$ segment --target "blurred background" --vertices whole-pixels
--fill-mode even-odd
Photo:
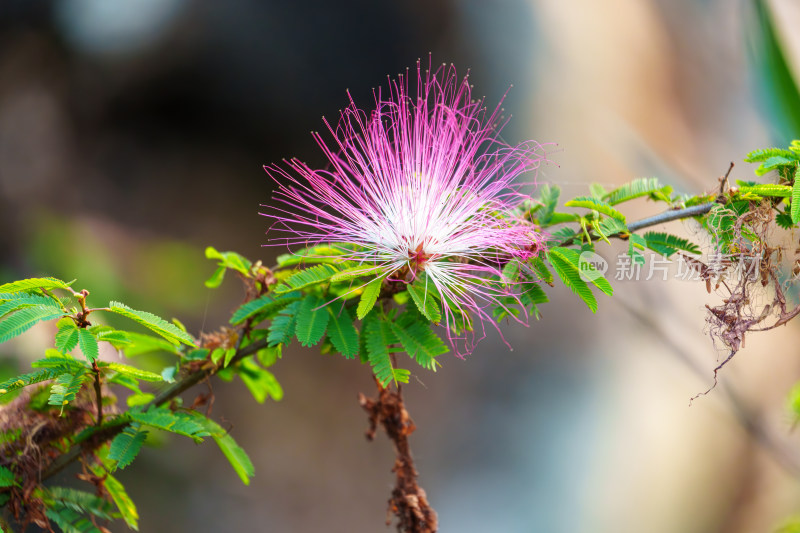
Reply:
[[[215,292],[202,286],[215,267],[202,256],[207,244],[271,264],[279,250],[265,247],[268,221],[258,215],[274,187],[260,166],[294,156],[321,167],[325,160],[309,134],[346,105],[346,88],[368,109],[373,88],[431,54],[434,62],[453,62],[493,105],[514,84],[503,106],[513,118],[503,135],[510,143],[528,139],[559,144],[535,180],[562,186],[565,195],[584,195],[591,181],[610,187],[637,177],[655,176],[689,194],[712,189],[733,160],[735,179],[754,176],[742,159],[748,151],[800,137],[791,106],[792,72],[800,72],[800,5],[794,0],[773,0],[761,5],[742,0],[512,0],[306,1],[302,2],[167,0],[0,0],[0,282],[43,274],[74,280],[100,305],[113,298],[184,322],[194,334],[223,325],[244,294],[233,278]],[[722,385],[689,406],[689,398],[709,388],[719,356],[705,332],[704,304],[717,302],[701,282],[649,280],[620,281],[613,298],[600,297],[600,311],[594,316],[570,291],[554,290],[539,322],[505,329],[513,351],[492,335],[465,361],[446,355],[440,373],[415,373],[405,395],[418,429],[411,439],[423,485],[439,515],[442,532],[770,532],[800,509],[800,442],[793,434],[785,398],[800,373],[796,324],[753,338],[721,374]],[[369,367],[293,346],[273,369],[287,392],[282,402],[258,405],[240,383],[214,383],[214,414],[252,456],[257,473],[249,488],[242,485],[217,448],[176,438],[145,451],[134,467],[119,473],[141,513],[141,532],[297,531],[383,532],[394,455],[383,434],[371,445],[364,440],[367,419],[356,402],[357,392],[374,393]],[[0,360],[6,373],[24,369],[43,352],[53,332],[44,327],[1,349]],[[703,235],[688,222],[669,227],[703,242]],[[653,214],[654,205],[632,204],[629,219]],[[606,248],[613,278],[617,248]]]

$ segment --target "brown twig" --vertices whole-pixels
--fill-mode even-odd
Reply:
[[[393,444],[396,455],[395,465],[392,470],[396,475],[396,484],[388,502],[387,525],[391,524],[391,514],[398,518],[397,531],[409,533],[435,533],[438,528],[437,514],[428,502],[426,493],[417,483],[418,474],[412,458],[408,437],[416,428],[404,405],[400,385],[395,391],[383,386],[376,380],[378,391],[378,399],[369,399],[363,394],[359,394],[359,403],[369,416],[369,428],[366,434],[368,441],[374,439],[378,424],[382,426]]]

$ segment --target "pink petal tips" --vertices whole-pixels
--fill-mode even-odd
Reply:
[[[313,134],[331,164],[324,170],[313,169],[295,158],[282,165],[267,165],[264,170],[279,184],[274,198],[282,205],[265,214],[275,220],[274,229],[282,233],[280,243],[309,246],[325,243],[346,243],[354,245],[347,259],[374,268],[376,277],[409,283],[423,274],[444,300],[445,325],[452,343],[456,332],[465,332],[470,316],[493,323],[486,308],[514,295],[508,285],[486,281],[498,277],[504,264],[515,258],[526,259],[539,251],[544,237],[532,226],[513,214],[527,197],[519,192],[520,185],[513,182],[522,174],[536,169],[546,159],[541,145],[532,141],[513,146],[499,139],[501,107],[489,112],[482,99],[473,100],[467,76],[459,79],[453,66],[423,71],[418,62],[415,96],[408,91],[408,74],[389,81],[388,95],[379,89],[375,92],[376,108],[368,114],[358,108],[352,98],[335,128],[325,121],[333,140],[327,142],[317,133]]]

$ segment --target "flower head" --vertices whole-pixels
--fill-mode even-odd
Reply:
[[[485,309],[509,295],[508,289],[485,281],[492,276],[499,276],[503,265],[515,257],[525,258],[538,252],[543,237],[531,226],[511,215],[525,198],[514,181],[522,174],[536,169],[545,158],[540,144],[531,141],[513,147],[499,139],[501,108],[489,112],[482,99],[473,100],[467,77],[458,78],[453,66],[423,71],[418,62],[415,95],[409,92],[407,74],[389,82],[388,96],[379,89],[375,92],[376,107],[369,115],[359,109],[351,98],[336,127],[324,121],[334,141],[327,144],[317,132],[313,134],[331,164],[326,170],[314,170],[296,158],[285,162],[289,169],[274,164],[264,168],[280,185],[274,197],[285,206],[269,214],[284,232],[281,243],[310,245],[335,242],[357,244],[349,259],[374,267],[375,276],[408,282],[423,274],[449,305],[443,305],[448,333],[464,330],[454,323],[456,315],[490,319]]]

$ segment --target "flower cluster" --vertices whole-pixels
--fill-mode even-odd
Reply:
[[[350,259],[374,267],[375,275],[391,280],[410,282],[423,273],[448,305],[443,305],[449,335],[456,316],[477,316],[482,322],[489,317],[485,308],[510,294],[509,289],[485,281],[492,276],[499,276],[503,265],[515,257],[526,258],[537,253],[544,238],[535,228],[511,214],[526,199],[515,180],[521,174],[535,170],[545,160],[542,146],[532,141],[513,146],[498,138],[502,126],[500,105],[490,112],[481,99],[473,100],[467,77],[459,78],[453,66],[425,70],[417,63],[416,94],[409,92],[409,74],[389,81],[388,95],[378,89],[375,93],[376,107],[369,115],[358,108],[348,93],[350,101],[336,127],[324,121],[335,142],[327,144],[319,133],[313,134],[331,164],[325,170],[313,169],[297,159],[286,161],[286,166],[269,165],[264,168],[279,185],[274,197],[282,204],[267,214],[284,233],[280,243],[309,245],[338,242],[357,245]]]

